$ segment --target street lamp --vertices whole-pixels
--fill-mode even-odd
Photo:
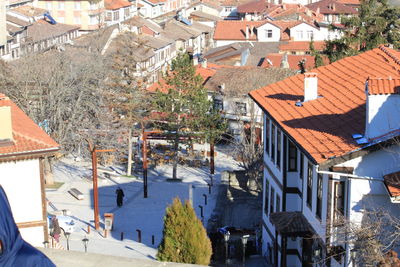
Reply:
[[[230,233],[231,232],[228,231],[224,232],[225,250],[225,263],[227,267],[228,265],[228,242],[230,237]]]
[[[243,235],[241,238],[242,243],[243,247],[243,267],[245,266],[245,253],[247,241],[248,241],[249,235]]]
[[[69,250],[69,242],[70,234],[72,233],[68,232],[65,232],[64,234],[67,240],[67,250]]]
[[[87,252],[87,248],[89,240],[85,235],[84,239],[82,239],[82,241],[84,245],[85,249],[85,254]]]

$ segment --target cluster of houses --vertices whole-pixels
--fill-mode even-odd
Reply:
[[[353,266],[357,251],[346,239],[339,239],[333,235],[344,219],[363,225],[365,212],[381,206],[394,214],[399,213],[400,186],[398,177],[400,148],[395,139],[400,134],[399,103],[400,73],[400,53],[390,47],[382,46],[359,55],[343,59],[331,64],[325,60],[325,66],[315,68],[310,46],[311,41],[316,52],[323,52],[325,41],[341,37],[340,30],[332,30],[329,25],[334,24],[340,29],[340,17],[357,15],[360,3],[354,0],[290,1],[244,1],[236,0],[212,1],[162,0],[46,1],[42,0],[24,1],[8,0],[0,3],[0,57],[5,60],[14,60],[30,54],[68,46],[97,50],[102,56],[110,56],[120,46],[119,37],[129,34],[133,43],[132,56],[137,63],[136,75],[148,77],[150,91],[156,90],[162,75],[179,52],[189,53],[215,105],[229,122],[229,131],[240,141],[243,126],[255,123],[264,151],[262,227],[262,256],[274,266],[313,266],[322,262],[329,262],[330,266]],[[43,160],[57,151],[60,147],[18,108],[6,95],[0,95],[0,184],[8,194],[15,218],[25,239],[38,247],[47,239],[46,206],[44,192]],[[18,199],[18,195],[29,195],[32,208],[27,212]],[[304,61],[306,73],[299,73],[299,61]],[[30,186],[19,187],[18,194],[14,189],[17,183]]]

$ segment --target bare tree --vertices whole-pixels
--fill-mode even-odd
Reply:
[[[139,131],[143,126],[146,117],[151,108],[151,101],[149,101],[149,95],[146,89],[149,74],[145,63],[152,52],[150,48],[146,46],[144,42],[139,41],[133,33],[126,33],[119,35],[115,41],[115,52],[111,54],[111,65],[107,89],[104,94],[108,100],[108,105],[112,108],[114,116],[122,123],[122,127],[126,129],[128,133],[128,153],[127,174],[131,176],[132,162],[132,139],[134,131]],[[134,127],[139,125],[142,127]]]

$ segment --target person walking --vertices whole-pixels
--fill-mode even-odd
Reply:
[[[52,219],[52,227],[53,225],[52,237],[57,241],[55,242],[59,242],[59,238],[61,233],[61,228],[60,228],[58,220],[56,216],[53,216]]]
[[[117,197],[117,206],[120,207],[123,205],[123,201],[124,193],[123,191],[119,186],[116,191]]]

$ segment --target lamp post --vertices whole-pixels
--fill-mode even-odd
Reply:
[[[69,250],[69,242],[70,234],[72,233],[66,232],[64,234],[67,240],[67,250]]]
[[[87,248],[89,240],[85,235],[84,239],[82,239],[82,241],[84,245],[85,249],[85,254],[87,252]]]
[[[227,267],[228,265],[228,242],[230,237],[230,233],[231,232],[227,231],[224,233],[225,249],[225,263]]]
[[[241,239],[243,247],[243,267],[245,266],[245,252],[247,243],[249,236],[250,235],[243,235]]]

